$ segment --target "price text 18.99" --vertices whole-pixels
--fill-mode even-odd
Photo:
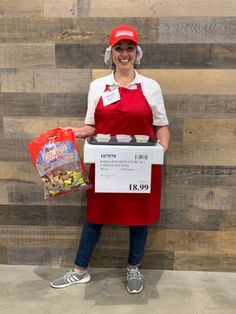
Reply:
[[[129,190],[132,191],[144,191],[148,190],[149,186],[148,184],[129,184]]]

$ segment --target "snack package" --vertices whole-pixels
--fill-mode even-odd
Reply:
[[[44,198],[48,199],[65,193],[88,189],[92,187],[86,175],[84,165],[80,157],[76,142],[75,136],[71,129],[67,130],[61,128],[57,128],[48,131],[40,135],[28,144],[29,151],[35,167],[37,171],[44,183]]]

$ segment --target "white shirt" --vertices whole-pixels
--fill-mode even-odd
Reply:
[[[163,126],[168,124],[168,121],[165,108],[162,94],[160,86],[157,82],[140,74],[135,70],[135,79],[125,88],[132,89],[138,88],[136,84],[141,84],[142,89],[143,93],[149,104],[152,111],[153,117],[153,125],[158,126]],[[99,100],[107,85],[114,87],[120,85],[115,80],[114,75],[114,71],[112,73],[106,76],[97,79],[91,82],[89,91],[88,96],[88,106],[86,115],[85,120],[85,124],[93,125],[95,124],[94,117],[94,113]]]

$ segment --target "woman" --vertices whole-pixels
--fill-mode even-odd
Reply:
[[[135,29],[127,25],[121,25],[112,30],[110,36],[110,45],[106,50],[104,59],[105,63],[113,68],[113,72],[109,75],[98,79],[91,83],[88,98],[88,108],[85,120],[85,126],[81,128],[73,128],[76,137],[83,138],[99,133],[115,135],[120,134],[145,134],[155,139],[164,147],[164,151],[168,150],[169,138],[168,123],[161,91],[158,83],[137,73],[134,68],[140,61],[142,57],[142,51],[138,43],[138,33]],[[90,259],[99,237],[101,229],[103,224],[118,224],[130,227],[130,246],[127,271],[127,289],[129,293],[138,293],[143,290],[144,282],[143,277],[139,270],[139,266],[143,258],[148,229],[148,225],[152,224],[159,220],[160,216],[161,170],[159,165],[152,165],[151,193],[140,193],[136,194],[130,193],[95,193],[93,189],[88,192],[88,202],[86,220],[84,224],[80,242],[75,261],[75,267],[69,271],[63,276],[53,281],[50,285],[55,288],[63,288],[76,283],[86,283],[91,279],[88,269]],[[90,167],[90,179],[94,186],[94,165]],[[112,98],[105,98],[108,93],[115,90],[116,96]]]

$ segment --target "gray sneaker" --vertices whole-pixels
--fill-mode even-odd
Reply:
[[[127,288],[128,292],[134,294],[134,293],[138,293],[142,291],[144,286],[144,278],[142,274],[139,271],[138,267],[128,267],[127,270]]]
[[[81,283],[86,283],[90,281],[91,277],[87,270],[83,275],[81,275],[73,271],[75,270],[71,269],[70,269],[62,276],[58,278],[51,282],[51,287],[56,288],[64,288],[71,285]]]

